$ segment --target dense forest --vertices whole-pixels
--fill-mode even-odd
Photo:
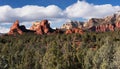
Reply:
[[[107,32],[101,33],[91,32],[87,32],[82,35],[78,34],[67,34],[69,35],[64,34],[60,34],[42,35],[37,35],[30,33],[25,33],[22,35],[7,36],[7,35],[0,36],[0,69],[120,69],[120,31],[116,31],[112,32]]]

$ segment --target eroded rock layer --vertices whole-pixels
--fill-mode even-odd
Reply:
[[[33,23],[33,24],[30,29],[31,30],[35,31],[36,34],[42,34],[40,35],[44,34],[48,34],[53,32],[54,30],[51,28],[49,22],[48,24],[48,20],[43,20],[40,22]]]
[[[23,34],[24,31],[25,33],[26,29],[24,25],[20,26],[19,25],[19,20],[16,20],[11,27],[9,32],[7,33],[10,35],[12,35],[16,33],[21,34]]]

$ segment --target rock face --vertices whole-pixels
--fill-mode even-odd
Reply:
[[[65,34],[72,34],[74,32],[70,29],[66,30]]]
[[[51,28],[49,22],[48,24],[48,20],[43,20],[40,22],[33,23],[33,24],[30,29],[31,30],[35,31],[36,34],[40,34],[40,35],[44,34],[48,34],[53,32],[54,30]]]
[[[63,26],[61,26],[61,29],[67,29],[78,28],[82,28],[83,24],[83,22],[72,21],[68,21],[70,22],[65,22],[67,23],[63,24]]]
[[[84,33],[82,29],[76,28],[72,28],[74,29],[70,29],[66,30],[65,34],[70,34],[74,33],[83,34]]]
[[[25,33],[26,29],[24,25],[20,26],[19,25],[19,21],[17,19],[11,27],[9,32],[7,33],[10,35],[12,35],[16,33],[21,34],[19,35],[23,34],[24,31]]]
[[[120,21],[115,24],[115,25],[117,29],[120,29]]]
[[[72,31],[73,28],[78,28],[89,31],[103,32],[109,31],[113,31],[117,29],[119,29],[120,31],[120,12],[118,12],[110,16],[108,16],[104,18],[92,18],[90,19],[86,22],[82,22],[82,23],[74,21],[68,22],[66,24],[62,24],[64,25],[60,28],[64,29],[68,29],[66,32],[67,34],[70,33],[68,34],[72,33],[73,29]]]
[[[115,25],[113,24],[104,24],[106,25],[102,25],[96,26],[96,30],[94,31],[99,32],[103,32],[110,31],[114,31],[115,29]]]
[[[32,31],[38,30],[36,29],[40,26],[40,22],[38,21],[34,22],[33,24],[30,28],[30,30],[34,30]]]
[[[89,30],[92,31],[100,32],[113,31],[117,29],[120,29],[120,12],[118,12],[110,16],[108,16],[104,18],[93,18],[89,20],[87,20],[89,21],[84,23],[84,28]]]
[[[84,27],[86,28],[90,28],[97,25],[101,24],[104,19],[99,18],[101,19],[93,18],[91,18],[91,19],[84,23]]]

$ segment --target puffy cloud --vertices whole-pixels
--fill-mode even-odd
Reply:
[[[0,33],[7,33],[9,30],[9,28],[4,27],[0,26]]]
[[[9,29],[12,24],[13,23],[0,23],[0,33],[6,33],[10,30]]]
[[[50,5],[46,7],[42,6],[32,5],[27,5],[20,8],[12,8],[12,7],[8,5],[0,6],[0,22],[7,22],[11,23],[9,22],[14,22],[14,20],[18,19],[22,22],[34,21],[43,19],[56,20],[63,19],[72,18],[76,19],[74,18],[87,18],[85,19],[96,17],[103,17],[107,15],[109,15],[119,10],[120,8],[120,6],[112,6],[111,4],[97,5],[92,4],[88,3],[85,1],[80,1],[78,0],[77,2],[65,8],[67,9],[63,10],[57,6],[55,5]]]
[[[26,21],[31,21],[38,20],[46,18],[46,19],[49,18],[60,18],[64,17],[61,9],[58,7],[54,5],[50,5],[46,7],[33,5],[28,5],[21,8],[12,8],[11,6],[7,5],[3,6],[0,6],[0,11],[1,9],[0,14],[0,20],[1,18],[0,22],[12,22],[16,19],[18,19],[23,22]]]
[[[119,10],[120,10],[120,6],[113,6],[110,4],[98,5],[90,4],[84,1],[78,1],[78,2],[73,4],[73,5],[68,6],[64,12],[66,13],[68,17],[73,18],[81,18],[79,17],[88,19],[90,18],[101,17],[102,17],[113,14],[114,13]]]

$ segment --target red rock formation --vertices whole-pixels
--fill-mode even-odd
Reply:
[[[117,29],[120,29],[120,22],[117,22],[115,25]]]
[[[72,29],[70,29],[66,30],[65,34],[69,34],[76,33],[83,34],[83,30],[82,29],[74,28]]]
[[[114,31],[114,29],[115,27],[111,24],[110,23],[108,27],[110,31]]]
[[[7,33],[10,35],[17,33],[19,34],[23,34],[23,31],[20,29],[19,22],[17,19],[11,27],[9,32]]]
[[[43,31],[45,34],[50,32],[51,28],[50,27],[50,23],[49,25],[48,20],[42,20],[41,22],[41,26]]]
[[[72,34],[73,33],[71,29],[67,29],[69,30],[66,30],[65,34]]]
[[[79,31],[79,34],[84,34],[84,32],[81,28]]]
[[[39,27],[40,26],[40,22],[37,22],[33,23],[33,24],[30,28],[30,30],[36,31]]]
[[[39,26],[35,31],[36,34],[40,34],[40,35],[44,34],[44,33],[41,26]]]
[[[65,31],[64,29],[58,29],[54,30],[51,28],[49,22],[48,24],[48,20],[42,20],[41,22],[37,22],[32,25],[30,29],[31,30],[28,30],[24,27],[26,26],[20,25],[22,26],[19,26],[19,22],[20,21],[16,20],[13,25],[12,25],[8,34],[10,35],[15,34],[17,33],[21,35],[22,34],[25,32],[31,32],[41,35],[45,34],[49,34],[54,33],[52,34],[57,33],[62,33],[69,34],[76,33],[83,34],[83,30],[81,29],[76,28],[70,29]]]
[[[51,28],[49,22],[48,24],[48,20],[43,20],[40,22],[34,23],[32,27],[29,29],[35,31],[36,34],[42,34],[40,35],[44,34],[48,34],[53,32],[53,29]]]
[[[71,30],[74,32],[72,33],[76,33],[83,34],[83,30],[81,29],[75,28]]]
[[[115,27],[114,25],[110,24],[103,24],[105,25],[101,25],[94,27],[96,28],[96,32],[103,32],[110,31],[114,31]]]
[[[118,12],[114,14],[106,17],[104,18],[92,18],[86,22],[85,22],[83,26],[87,29],[91,31],[101,32],[110,31],[114,31],[116,29],[120,29],[120,12]]]

